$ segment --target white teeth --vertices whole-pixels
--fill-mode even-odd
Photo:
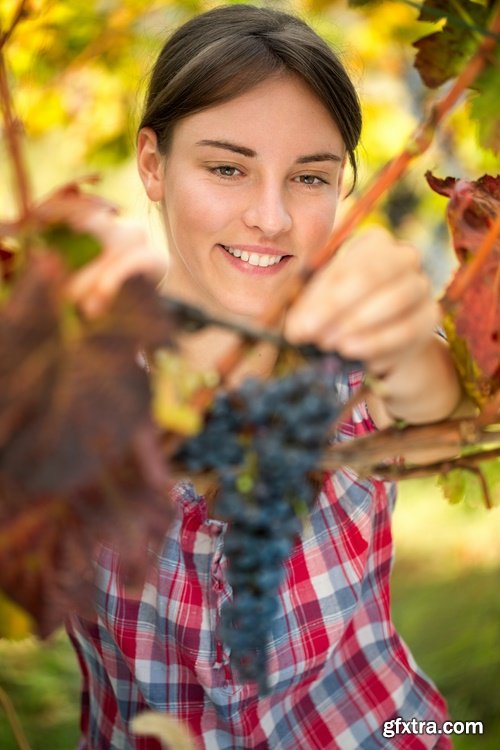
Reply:
[[[227,246],[223,246],[227,252],[237,258],[239,258],[244,262],[248,262],[251,266],[267,267],[279,263],[283,256],[275,255],[263,255],[256,253],[249,253],[238,248]]]

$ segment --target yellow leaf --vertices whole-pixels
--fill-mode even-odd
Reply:
[[[134,718],[131,725],[133,734],[142,735],[156,738],[161,742],[163,747],[169,750],[195,750],[194,739],[186,726],[176,719],[168,715],[157,712],[144,712]]]

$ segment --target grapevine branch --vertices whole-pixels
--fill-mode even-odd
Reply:
[[[434,476],[438,474],[446,474],[453,470],[461,470],[470,472],[477,476],[481,486],[486,508],[490,511],[494,506],[488,484],[480,467],[473,465],[500,456],[500,450],[481,452],[467,457],[467,460],[463,458],[429,464],[424,466],[374,466],[372,473],[385,480],[393,481]]]
[[[8,145],[13,168],[15,189],[18,196],[21,221],[27,218],[31,201],[31,194],[29,178],[22,148],[22,142],[20,125],[15,116],[3,50],[20,21],[28,16],[30,8],[30,0],[20,0],[14,14],[10,25],[0,36],[0,104],[3,114],[5,129],[5,135]]]
[[[378,432],[346,442],[336,443],[328,448],[323,460],[322,468],[336,468],[340,465],[348,463],[375,465],[391,456],[404,454],[408,449],[417,450],[436,446],[449,448],[458,451],[462,448],[488,442],[500,442],[500,431],[486,430],[481,423],[481,416],[466,418],[445,420],[431,425],[392,426]]]
[[[3,113],[5,128],[5,136],[8,144],[14,175],[14,183],[18,198],[21,222],[27,218],[31,202],[30,193],[31,195],[28,173],[23,154],[20,125],[14,114],[11,92],[9,86],[5,59],[1,49],[2,45],[0,43],[0,105]]]
[[[413,478],[419,478],[441,474],[446,474],[453,470],[461,469],[472,473],[477,476],[482,488],[485,505],[488,510],[493,509],[493,503],[487,482],[480,468],[476,464],[500,457],[500,449],[481,451],[467,456],[429,464],[424,466],[388,465],[374,466],[370,472],[383,479],[394,481]]]
[[[6,31],[0,33],[0,52],[5,45],[9,40],[19,22],[27,16],[29,12],[29,6],[30,0],[20,0],[16,9],[14,12],[12,20],[10,25]]]

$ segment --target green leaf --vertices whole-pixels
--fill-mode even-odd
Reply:
[[[362,7],[370,5],[380,4],[381,0],[348,0],[348,5],[355,8],[358,7]]]
[[[80,268],[98,256],[102,250],[101,245],[97,239],[91,234],[82,232],[78,233],[73,230],[65,224],[57,224],[51,226],[42,232],[42,239],[50,248],[58,252],[64,259],[67,265],[73,270]]]
[[[421,9],[419,20],[427,22],[446,17],[446,22],[442,30],[435,32],[416,41],[413,46],[418,50],[415,62],[415,66],[419,72],[424,83],[430,88],[437,88],[451,78],[455,77],[462,69],[467,60],[477,47],[479,33],[475,29],[481,29],[486,28],[489,13],[489,9],[467,0],[452,8],[456,19],[450,15],[450,0],[426,0]]]
[[[500,153],[500,121],[499,108],[500,74],[499,57],[497,53],[497,64],[490,65],[478,78],[475,83],[476,92],[472,94],[470,101],[470,114],[477,126],[477,134],[480,145],[496,154]]]
[[[455,469],[447,474],[439,476],[438,482],[446,498],[453,504],[464,502],[472,506],[479,506],[485,504],[483,488],[478,476],[474,472],[462,469]],[[478,466],[488,487],[490,498],[494,506],[500,506],[500,459],[492,459],[480,463]]]

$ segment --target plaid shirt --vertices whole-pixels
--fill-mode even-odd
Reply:
[[[119,561],[112,549],[102,547],[98,561],[98,619],[94,623],[72,615],[68,624],[70,637],[77,651],[83,675],[81,750],[160,750],[157,740],[134,737],[129,728],[131,719],[146,708],[171,713],[189,725],[196,738],[196,750],[350,750],[452,748],[447,737],[402,734],[391,739],[382,737],[382,722],[397,717],[442,723],[447,718],[445,702],[428,678],[419,669],[391,622],[389,586],[392,558],[391,517],[395,496],[393,485],[374,478],[360,480],[348,467],[327,476],[314,508],[287,564],[279,595],[279,611],[273,620],[268,648],[271,694],[259,699],[254,684],[241,684],[231,672],[227,651],[215,637],[221,606],[232,594],[225,576],[226,563],[223,552],[225,523],[208,518],[204,500],[196,496],[190,484],[180,484],[175,491],[178,513],[139,599],[128,598],[119,579]],[[339,439],[349,439],[375,429],[362,403],[340,430]],[[361,383],[359,372],[337,386],[343,401]]]

